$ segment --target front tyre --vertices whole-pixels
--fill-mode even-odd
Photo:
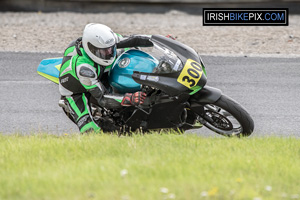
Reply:
[[[221,95],[221,96],[215,103],[205,104],[203,113],[199,117],[199,121],[205,126],[211,130],[219,134],[226,136],[250,136],[254,129],[254,121],[246,110],[238,103],[229,97],[225,95]]]

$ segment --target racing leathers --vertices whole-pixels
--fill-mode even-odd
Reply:
[[[101,129],[93,119],[91,112],[90,105],[91,98],[95,99],[100,106],[105,107],[113,97],[115,103],[117,102],[120,106],[137,105],[138,103],[142,103],[145,98],[144,94],[125,94],[125,99],[123,95],[110,94],[109,85],[105,84],[108,72],[111,66],[101,66],[93,61],[86,53],[83,47],[82,48],[81,38],[76,39],[78,40],[72,42],[65,51],[60,71],[59,80],[59,90],[63,100],[64,100],[70,112],[70,117],[77,125],[81,133],[92,131],[98,131]],[[117,48],[121,49],[133,47],[148,47],[153,45],[150,40],[150,36],[134,35],[124,39],[119,36],[117,38]]]

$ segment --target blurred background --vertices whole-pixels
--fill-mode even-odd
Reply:
[[[202,8],[204,7],[208,8],[213,7],[244,7],[248,8],[252,7],[271,8],[279,7],[289,8],[291,13],[300,13],[299,0],[2,0],[0,3],[0,11],[34,11],[51,12],[64,11],[87,12],[138,12],[145,13],[143,12],[159,13],[166,12],[170,10],[177,10],[186,12],[190,14],[202,14]]]
[[[0,51],[47,52],[62,53],[68,44],[75,39],[81,36],[84,26],[88,23],[100,23],[108,25],[114,31],[122,35],[141,34],[151,35],[155,34],[166,35],[171,34],[180,41],[190,46],[203,55],[240,55],[244,56],[255,55],[300,55],[300,0],[0,0]],[[202,25],[202,8],[289,8],[289,26],[254,26],[249,27],[242,26],[224,27],[216,26],[207,27]]]

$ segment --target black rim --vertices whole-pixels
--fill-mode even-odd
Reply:
[[[209,118],[212,124],[213,125],[217,128],[221,129],[222,130],[229,131],[233,129],[233,126],[231,122],[226,117],[222,115],[217,112],[210,110],[206,110],[205,113],[206,117],[210,117]]]
[[[219,134],[227,136],[232,136],[239,135],[242,133],[243,129],[239,121],[231,114],[227,111],[226,110],[214,105],[209,105],[209,104],[205,106],[205,114],[206,115],[202,116],[205,121],[205,126],[210,129]]]

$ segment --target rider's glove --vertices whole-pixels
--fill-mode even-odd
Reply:
[[[133,93],[126,93],[121,103],[122,106],[132,106],[132,105],[136,106],[141,104],[145,102],[144,101],[147,95],[145,94],[147,93],[142,92],[138,91],[140,92],[136,92],[132,94]]]

